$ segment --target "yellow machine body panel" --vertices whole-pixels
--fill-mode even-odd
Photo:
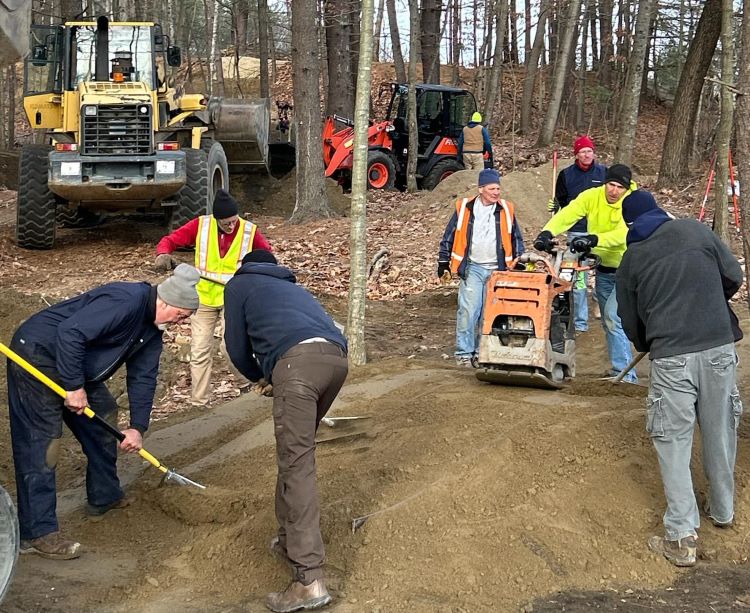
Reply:
[[[24,109],[31,127],[35,129],[59,129],[63,127],[63,108],[61,95],[56,93],[45,93],[25,97],[23,101]]]

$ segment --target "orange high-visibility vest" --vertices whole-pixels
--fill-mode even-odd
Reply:
[[[456,210],[458,218],[453,243],[450,265],[451,272],[456,275],[461,264],[468,251],[468,229],[471,213],[467,206],[469,199],[456,200]],[[512,202],[501,199],[497,204],[501,208],[500,215],[501,238],[506,266],[510,264],[514,258],[512,244],[512,230],[514,218],[514,206]]]

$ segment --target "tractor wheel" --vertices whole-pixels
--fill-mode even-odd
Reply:
[[[224,189],[229,192],[229,175],[228,164],[225,152],[221,144],[211,139],[203,139],[201,143],[201,149],[207,154],[208,184],[208,189],[209,207],[208,212],[212,212],[214,196],[219,189]]]
[[[55,196],[48,187],[49,154],[52,148],[44,145],[27,145],[22,148],[19,164],[19,188],[17,196],[17,214],[16,237],[18,246],[28,249],[52,249],[55,239],[57,204]]]
[[[376,189],[393,190],[395,183],[395,177],[396,171],[395,164],[391,156],[382,151],[370,151],[368,154],[367,171],[367,181],[368,189]]]
[[[423,179],[422,182],[422,189],[428,190],[432,190],[443,180],[456,172],[464,169],[462,165],[455,158],[446,158],[436,163],[433,167]]]
[[[0,485],[0,603],[2,602],[9,588],[14,572],[18,557],[19,545],[19,526],[15,509],[12,500],[3,487]]]
[[[171,232],[197,217],[209,213],[211,209],[211,201],[209,200],[207,155],[205,151],[194,149],[185,149],[186,173],[186,184],[177,192],[177,204],[169,209],[168,218],[168,230]]]

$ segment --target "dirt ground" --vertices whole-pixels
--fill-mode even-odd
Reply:
[[[457,290],[429,282],[417,293],[367,304],[369,365],[354,369],[331,414],[368,417],[351,426],[321,427],[317,457],[323,533],[327,548],[327,580],[336,612],[413,612],[643,610],[687,611],[740,609],[750,606],[746,546],[750,531],[750,433],[745,419],[740,430],[735,527],[718,531],[706,520],[700,534],[701,560],[695,570],[679,571],[646,549],[647,537],[660,532],[664,501],[655,455],[645,431],[645,388],[597,381],[607,367],[603,334],[597,322],[578,338],[578,378],[567,388],[556,392],[485,384],[451,364]],[[58,485],[65,507],[62,528],[84,544],[84,555],[76,561],[54,562],[31,557],[21,559],[11,591],[0,609],[6,613],[78,611],[172,613],[262,611],[265,593],[285,586],[289,573],[266,550],[274,531],[273,499],[275,468],[269,399],[247,395],[200,415],[188,411],[158,421],[145,446],[169,465],[208,486],[206,491],[159,485],[157,472],[126,457],[132,506],[92,522],[81,512],[83,464],[74,441],[66,438]],[[0,340],[6,342],[18,322],[50,301],[112,279],[158,279],[149,266],[161,228],[135,220],[120,220],[83,232],[62,231],[59,249],[41,253],[22,252],[12,243],[12,206],[7,192],[0,195]],[[467,178],[456,177],[436,194],[418,196],[408,206],[371,219],[374,226],[424,213],[423,232],[414,237],[402,250],[428,245],[434,256],[415,261],[416,276],[433,277],[435,239],[448,217],[451,199],[468,188]],[[508,175],[503,186],[518,205],[528,237],[547,217],[538,200],[548,187],[548,177],[534,171],[524,177]],[[285,242],[294,233],[315,232],[322,224],[291,228],[275,217],[256,218],[285,260],[302,256]],[[13,489],[7,420],[0,420],[0,481]],[[345,297],[335,291],[320,296],[335,317],[345,320]],[[185,373],[170,344],[165,352],[166,376],[176,380]],[[740,390],[748,390],[748,342],[740,343]],[[695,460],[696,491],[705,493],[698,448]],[[334,243],[347,220],[331,220],[327,225]],[[347,258],[331,248],[330,258],[319,270]],[[647,365],[638,366],[642,383],[647,383]]]

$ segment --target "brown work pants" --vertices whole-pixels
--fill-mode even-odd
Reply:
[[[323,577],[323,566],[325,550],[320,530],[320,514],[316,481],[315,450],[315,438],[318,425],[329,409],[346,379],[348,371],[348,362],[345,352],[337,345],[325,342],[296,344],[280,358],[272,372],[273,394],[273,413],[276,443],[278,472],[275,503],[279,540],[295,567],[294,580],[307,584]]]

